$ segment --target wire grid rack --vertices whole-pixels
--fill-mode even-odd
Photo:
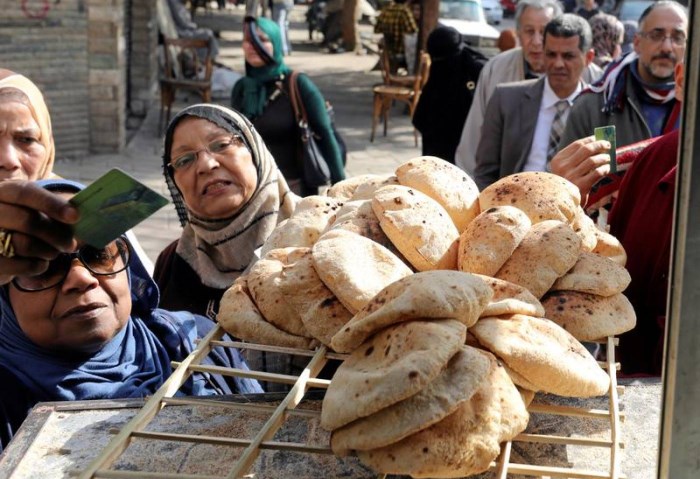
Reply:
[[[329,359],[343,359],[347,356],[330,352],[325,346],[312,351],[278,347],[231,341],[222,341],[223,329],[217,325],[198,345],[194,352],[180,363],[173,363],[175,369],[172,375],[138,412],[116,435],[86,469],[78,473],[80,479],[102,478],[107,479],[220,479],[224,476],[120,470],[109,469],[135,438],[159,441],[173,441],[245,448],[226,476],[227,479],[246,477],[262,450],[281,450],[312,454],[333,454],[329,445],[321,447],[300,443],[273,441],[275,434],[283,425],[287,417],[297,414],[320,415],[320,411],[295,411],[310,387],[326,389],[331,382],[316,377]],[[621,439],[621,422],[625,419],[619,408],[619,397],[625,389],[617,384],[616,372],[621,367],[615,360],[616,338],[610,337],[599,342],[607,348],[606,360],[599,363],[609,373],[608,409],[600,409],[533,403],[528,408],[530,413],[573,417],[609,424],[610,438],[601,440],[583,437],[571,437],[546,434],[521,433],[512,440],[503,444],[501,452],[489,469],[495,479],[506,479],[513,475],[546,478],[595,479],[627,479],[620,469],[620,455],[624,444]],[[271,412],[269,418],[253,439],[244,439],[145,431],[148,425],[164,407],[176,405],[204,405],[223,408],[240,408]],[[249,378],[292,385],[291,389],[278,406],[258,404],[213,401],[199,398],[173,397],[192,372],[196,371]],[[580,446],[609,449],[610,461],[607,470],[600,471],[510,462],[513,442],[540,443],[562,446]],[[295,376],[212,366],[200,365],[213,347],[233,347],[310,357],[309,363],[299,376]],[[393,476],[378,474],[376,479],[386,479]]]

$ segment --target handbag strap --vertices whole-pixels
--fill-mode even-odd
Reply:
[[[302,101],[298,87],[298,77],[299,73],[297,71],[293,71],[290,76],[289,83],[290,97],[293,109],[294,109],[295,115],[300,125],[308,125],[307,115]]]

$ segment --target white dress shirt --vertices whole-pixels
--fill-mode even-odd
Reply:
[[[555,104],[562,99],[557,96],[549,85],[549,80],[547,79],[544,84],[544,89],[539,111],[531,148],[526,163],[523,168],[523,171],[545,171],[547,160],[547,153],[549,142],[550,132],[556,111]],[[563,99],[568,101],[569,106],[563,114],[563,121],[566,122],[574,100],[582,90],[583,85],[580,81],[575,90],[571,95]]]

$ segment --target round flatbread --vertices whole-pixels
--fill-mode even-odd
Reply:
[[[321,416],[321,426],[327,430],[332,431],[363,417],[373,414],[382,409],[416,394],[434,380],[444,369],[452,357],[459,351],[465,340],[466,328],[463,324],[453,320],[419,321],[404,322],[384,330],[371,338],[350,354],[335,373],[324,398]]]
[[[592,252],[599,255],[606,257],[614,261],[621,266],[626,266],[627,256],[623,246],[617,238],[610,234],[596,228],[595,232],[597,239],[596,245]]]
[[[350,199],[353,201],[362,200],[371,200],[378,189],[388,185],[398,185],[398,179],[392,174],[387,174],[383,175],[375,175],[377,178],[371,178],[358,186]]]
[[[395,282],[382,290],[373,298],[332,338],[331,344],[334,350],[341,352],[351,352],[374,333],[394,323],[406,321],[416,318],[455,319],[469,327],[474,324],[494,293],[484,281],[468,273],[453,271],[432,271],[413,274]]]
[[[462,402],[469,400],[476,391],[481,388],[491,368],[491,364],[486,355],[468,346],[462,346],[448,364],[446,369],[434,380],[416,394],[366,417],[357,420],[332,432],[331,447],[336,455],[345,455],[351,450],[369,450],[392,444],[441,420],[456,410]]]
[[[634,328],[636,324],[636,314],[629,300],[622,294],[615,294],[611,296],[602,296],[572,291],[556,291],[548,294],[542,301],[546,311],[546,317],[559,325],[580,341],[592,341],[611,336],[619,335]]]
[[[567,180],[557,175],[545,172],[521,172],[504,177],[483,190],[479,196],[480,210],[484,211],[496,206],[510,205],[523,210],[528,216],[533,224],[548,220],[557,220],[569,224],[573,222],[580,204],[580,193],[577,187]]]
[[[514,252],[497,273],[495,277],[517,284],[526,288],[537,298],[541,298],[551,287],[558,278],[562,276],[575,265],[581,251],[581,240],[574,232],[570,226],[559,221],[547,220],[533,225]]]
[[[340,207],[339,203],[333,199],[325,196],[308,196],[298,202],[293,215],[279,224],[273,231],[262,246],[261,253],[264,257],[270,250],[291,247],[312,247],[335,216]]]
[[[301,349],[312,349],[319,344],[315,339],[290,334],[278,328],[265,320],[255,305],[247,288],[246,278],[242,276],[235,280],[234,284],[225,292],[220,302],[220,306],[217,316],[217,321],[225,331],[235,337],[248,342]]]
[[[300,317],[305,329],[314,337],[326,345],[330,346],[331,338],[341,327],[351,319],[352,315],[323,283],[313,267],[312,251],[308,249],[295,261],[283,266],[279,281],[279,287],[284,296],[286,301]]]
[[[580,397],[601,396],[609,390],[610,378],[586,349],[572,335],[552,321],[542,318],[535,318],[522,315],[514,315],[506,319],[496,318],[482,318],[470,330],[477,338],[479,342],[504,361],[508,366],[536,388],[529,388],[563,396]]]
[[[324,234],[312,249],[314,268],[323,282],[336,296],[350,312],[354,314],[367,304],[376,294],[389,284],[413,273],[398,257],[379,244],[369,239],[349,231],[338,229]]]
[[[539,300],[528,290],[521,286],[500,279],[482,275],[476,275],[488,284],[494,293],[489,303],[479,317],[484,317],[517,314],[523,314],[538,317],[543,317],[545,311]]]
[[[577,235],[581,238],[582,250],[588,252],[593,251],[597,243],[597,238],[595,230],[598,230],[593,221],[580,206],[576,212],[575,218],[571,224],[572,228]]]
[[[270,251],[267,255],[252,266],[248,274],[247,285],[253,299],[257,307],[265,317],[266,321],[291,334],[299,336],[312,337],[303,324],[299,315],[289,305],[279,287],[280,277],[284,265],[293,262],[306,252],[309,248],[284,248]]]
[[[574,267],[556,281],[549,290],[554,291],[569,290],[603,296],[610,296],[620,293],[626,289],[631,281],[630,273],[622,266],[610,259],[596,254],[583,252],[580,256]]]
[[[372,240],[386,248],[393,253],[406,264],[411,265],[397,249],[386,235],[382,229],[379,221],[372,208],[372,200],[350,201],[340,209],[336,221],[328,228],[328,232],[334,229],[343,229],[360,235]]]
[[[458,232],[462,232],[467,226],[479,213],[479,190],[472,178],[457,166],[439,158],[431,156],[422,156],[408,161],[399,166],[395,172],[400,184],[420,191],[439,203],[447,212],[457,228]]]
[[[376,191],[373,200],[372,206],[383,230],[395,246],[412,265],[418,271],[442,269],[456,270],[459,233],[447,212],[439,203],[417,190],[403,186],[396,185],[383,187]]]
[[[328,190],[326,195],[340,201],[345,201],[350,200],[359,186],[367,183],[380,182],[385,180],[387,176],[383,176],[374,174],[367,174],[363,175],[360,175],[348,178],[332,185]]]
[[[531,227],[531,221],[523,211],[511,206],[501,206],[488,209],[480,213],[467,227],[460,235],[458,253],[458,270],[465,271],[493,277],[513,253]]]
[[[488,357],[491,364],[489,375],[483,385],[469,400],[462,403],[455,412],[441,421],[398,442],[381,448],[368,451],[358,451],[359,459],[379,473],[410,475],[415,478],[462,477],[485,471],[500,452],[500,444],[512,439],[526,428],[529,416],[520,394],[504,370],[490,353],[480,352]]]

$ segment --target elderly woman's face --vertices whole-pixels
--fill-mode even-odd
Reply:
[[[79,259],[73,257],[64,280],[55,286],[41,291],[23,292],[13,285],[9,287],[9,299],[20,327],[27,337],[37,345],[51,350],[94,353],[98,351],[124,328],[129,318],[132,305],[128,278],[126,270],[110,275],[93,275]],[[103,256],[89,256],[104,261],[112,250],[109,244],[104,251]],[[54,265],[60,263],[61,259],[52,261],[49,271],[59,271]],[[113,266],[123,266],[118,258]],[[73,195],[65,194],[67,198]]]
[[[170,154],[173,178],[188,209],[197,216],[206,219],[223,219],[231,216],[250,199],[256,189],[258,177],[251,153],[239,137],[205,119],[193,117],[187,117],[178,124],[174,132],[172,146]]]
[[[43,144],[39,141],[41,133],[39,126],[33,117],[30,108],[19,101],[6,101],[0,101],[0,180],[13,179],[37,180],[46,158],[46,150]]]

